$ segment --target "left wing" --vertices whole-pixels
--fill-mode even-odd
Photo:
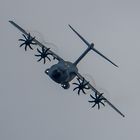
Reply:
[[[9,21],[13,26],[20,30],[23,34],[27,36],[30,35],[31,38],[33,38],[33,41],[42,48],[44,49],[44,47],[47,51],[48,49],[48,53],[52,54],[53,57],[59,61],[64,61],[61,57],[56,54],[47,47],[37,40],[36,41],[35,37],[33,37],[29,34],[31,33],[26,32],[23,28],[18,25],[13,21]]]
[[[123,117],[124,117],[126,116],[122,113],[121,112],[121,111],[114,106],[111,102],[102,95],[102,93],[101,93],[87,81],[80,73],[76,73],[77,77],[82,80],[84,79],[84,82],[89,84],[86,85],[97,94],[101,96],[107,104],[113,108],[113,109]]]

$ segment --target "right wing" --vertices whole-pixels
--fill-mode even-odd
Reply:
[[[23,28],[18,25],[13,21],[9,21],[12,25],[18,29],[24,34],[27,36],[30,34],[23,29]],[[61,57],[54,53],[53,51],[49,50],[49,53],[52,54],[53,57],[59,61],[64,61]],[[40,42],[34,38],[33,41],[42,48],[49,49],[47,47]],[[29,36],[33,38],[31,35]]]
[[[77,77],[81,79],[82,81],[84,78],[85,83],[88,83],[88,87],[93,91],[99,95],[101,94],[98,90],[91,85],[80,73],[76,73]],[[111,107],[118,113],[123,117],[124,117],[126,116],[122,113],[121,112],[121,111],[114,106],[111,102],[102,95],[102,96],[105,100],[106,103]]]

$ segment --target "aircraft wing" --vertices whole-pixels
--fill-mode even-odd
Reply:
[[[53,57],[59,61],[64,61],[61,57],[56,54],[43,44],[39,41],[37,40],[32,36],[30,35],[31,38],[34,38],[33,40],[34,42],[42,48],[49,49],[48,51],[53,55]],[[89,88],[99,95],[101,94],[96,88],[89,83],[81,74],[77,72],[76,74],[78,78],[80,78],[82,81],[83,79],[84,78],[86,83],[87,82],[88,82],[88,86]],[[12,25],[22,32],[22,33],[27,36],[30,34],[28,32],[23,29],[23,28],[18,25],[13,21],[9,21]],[[125,115],[118,110],[111,102],[102,95],[102,96],[105,100],[106,103],[110,106],[123,117],[125,117]],[[87,45],[88,45],[88,42],[84,41]]]
[[[27,36],[30,34],[28,32],[23,29],[23,28],[18,25],[13,21],[9,21],[12,25],[22,32],[22,33]],[[38,40],[34,38],[33,41],[42,48],[48,49],[48,47],[47,47],[39,41]],[[64,61],[61,57],[54,53],[53,51],[49,50],[49,53],[52,54],[53,57],[59,61],[61,60]],[[34,37],[30,35],[31,39],[32,38]]]
[[[99,95],[101,94],[97,89],[88,82],[81,74],[77,72],[76,74],[78,78],[81,78],[79,79],[83,80],[83,77],[86,84],[87,83],[89,84],[87,86],[93,91]],[[118,113],[123,117],[125,117],[125,115],[118,109],[107,99],[102,95],[102,96],[105,100],[106,103],[111,107]]]

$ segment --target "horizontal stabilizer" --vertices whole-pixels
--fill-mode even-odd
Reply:
[[[76,34],[89,48],[92,48],[90,49],[94,51],[101,56],[109,62],[115,66],[118,67],[118,65],[117,65],[108,58],[101,53],[96,49],[94,48],[94,44],[92,43],[90,43],[79,34],[70,24],[69,26]]]

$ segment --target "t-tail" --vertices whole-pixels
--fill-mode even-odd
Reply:
[[[118,65],[117,65],[105,56],[96,49],[94,47],[94,43],[91,43],[91,44],[80,35],[70,24],[69,27],[77,34],[75,35],[79,35],[78,36],[88,47],[83,53],[74,63],[74,65],[77,65],[87,53],[91,50],[92,50],[101,56],[109,62],[115,66],[118,67]]]

